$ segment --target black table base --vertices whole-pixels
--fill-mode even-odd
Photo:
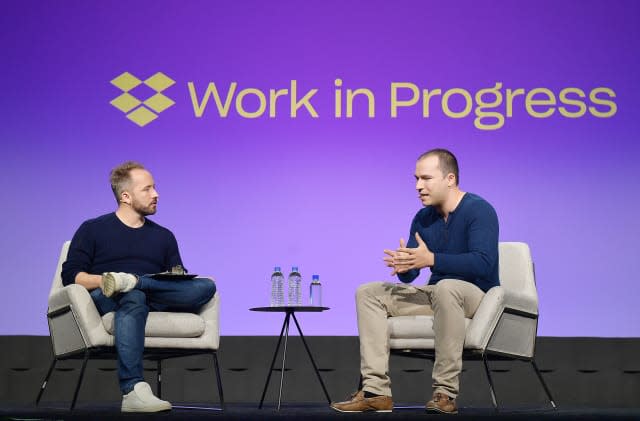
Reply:
[[[317,377],[321,385],[328,403],[331,403],[331,400],[311,352],[295,315],[296,308],[285,308],[282,310],[286,313],[278,341],[268,373],[259,406],[258,408],[262,408],[273,370],[283,337],[284,335],[284,346],[283,351],[281,376],[279,388],[277,410],[280,410],[285,369],[287,346],[290,322],[292,317],[303,343],[308,356],[312,364]]]

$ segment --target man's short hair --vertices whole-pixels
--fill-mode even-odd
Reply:
[[[448,150],[440,148],[436,148],[428,151],[422,154],[418,159],[419,161],[429,156],[437,156],[439,160],[439,167],[444,176],[448,175],[449,173],[453,173],[455,177],[455,184],[459,186],[459,169],[457,160],[453,153]]]
[[[145,170],[145,167],[140,163],[133,161],[127,161],[112,169],[110,176],[110,183],[117,202],[120,203],[122,193],[128,188],[131,181],[130,172],[134,169],[140,169]]]

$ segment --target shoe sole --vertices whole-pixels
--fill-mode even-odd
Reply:
[[[368,409],[359,411],[355,410],[342,410],[332,406],[330,406],[330,408],[339,412],[344,413],[357,413],[370,412],[387,413],[391,413],[393,409],[380,410],[372,409]]]
[[[433,412],[441,414],[446,414],[455,415],[459,414],[457,410],[450,412],[444,411],[438,408],[427,407],[426,410],[428,412]]]
[[[101,287],[103,294],[107,297],[111,297],[115,293],[116,285],[116,280],[112,273],[103,273],[101,283]]]
[[[122,407],[120,412],[127,412],[148,413],[153,413],[169,411],[173,408],[170,405],[168,408],[165,406],[157,406],[159,407],[135,408]]]

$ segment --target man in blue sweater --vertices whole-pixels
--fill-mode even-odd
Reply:
[[[62,271],[63,285],[75,283],[87,288],[101,316],[115,310],[115,345],[118,356],[118,372],[120,387],[123,395],[122,412],[157,412],[171,409],[171,404],[154,396],[149,385],[143,379],[144,332],[148,311],[174,311],[195,312],[212,298],[216,290],[214,282],[207,278],[175,281],[157,280],[145,275],[166,271],[182,264],[177,243],[172,232],[147,218],[156,213],[158,196],[152,175],[140,164],[133,162],[126,162],[112,170],[110,178],[112,189],[118,203],[117,211],[84,222],[74,235]]]
[[[357,289],[356,300],[360,345],[362,388],[348,401],[331,404],[332,408],[342,412],[358,412],[367,411],[390,412],[393,407],[388,369],[389,353],[389,339],[387,317],[405,315],[434,315],[435,359],[432,375],[433,381],[433,396],[426,406],[428,411],[452,414],[457,413],[456,398],[459,392],[459,377],[462,367],[462,354],[465,337],[465,318],[472,318],[484,295],[490,288],[499,285],[498,256],[498,220],[494,208],[479,196],[461,191],[458,185],[459,175],[457,160],[451,152],[443,149],[434,149],[421,155],[416,164],[416,188],[423,207],[412,220],[408,245],[401,238],[399,249],[386,251],[385,263],[400,280],[400,284],[379,282],[364,284]],[[428,268],[432,272],[427,285],[409,286],[423,268]]]

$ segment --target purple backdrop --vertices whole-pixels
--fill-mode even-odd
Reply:
[[[307,286],[312,273],[320,274],[329,312],[301,316],[304,332],[311,335],[356,335],[354,291],[361,282],[391,279],[382,263],[382,251],[407,235],[411,219],[420,206],[413,182],[414,159],[431,147],[448,147],[460,157],[462,189],[480,194],[494,204],[501,220],[500,240],[529,242],[536,265],[541,313],[539,334],[565,336],[639,336],[638,246],[639,112],[640,3],[633,1],[549,1],[373,2],[369,1],[87,2],[4,1],[0,22],[1,190],[4,196],[1,221],[2,291],[0,295],[0,334],[48,334],[45,316],[47,296],[60,246],[85,219],[115,210],[107,179],[110,168],[129,158],[143,162],[154,173],[160,194],[159,210],[154,220],[174,230],[185,262],[192,272],[216,275],[222,300],[222,335],[277,334],[282,318],[248,312],[247,308],[268,304],[270,273],[274,265],[299,265]],[[502,129],[479,131],[470,117],[451,119],[437,112],[425,120],[417,108],[401,110],[398,119],[389,117],[389,83],[410,82],[422,88],[463,88],[473,92],[502,82],[505,89],[546,87],[556,93],[569,86],[589,90],[602,86],[615,90],[618,110],[612,118],[553,116],[542,120],[527,116],[521,99]],[[211,103],[201,119],[195,118],[186,83],[193,81],[201,97],[208,82],[215,82],[225,94],[231,81],[243,88],[287,88],[294,78],[302,91],[318,88],[312,102],[320,117],[312,119],[303,108],[297,118],[290,118],[286,101],[278,105],[276,118],[241,119],[234,110],[226,119],[220,118]],[[144,80],[160,70],[177,82],[164,93],[177,103],[145,127],[139,127],[108,103],[122,92],[109,82],[126,70]],[[358,98],[353,119],[333,117],[334,78],[342,78],[345,88],[367,88],[376,94],[376,117],[368,118]],[[255,98],[247,97],[246,108],[257,109]],[[132,92],[144,99],[150,91]]]

